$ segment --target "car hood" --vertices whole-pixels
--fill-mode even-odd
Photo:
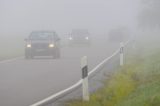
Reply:
[[[33,44],[34,43],[53,43],[53,41],[43,40],[35,40],[30,42]]]

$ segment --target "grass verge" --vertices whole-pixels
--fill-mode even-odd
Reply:
[[[67,106],[160,106],[160,92],[159,94],[160,88],[160,52],[155,49],[146,49],[146,47],[143,51],[141,47],[141,52],[138,51],[140,50],[136,50],[136,52],[131,51],[132,53],[126,57],[128,58],[126,59],[127,63],[124,67],[120,69],[116,72],[112,74],[108,80],[104,82],[104,87],[100,89],[96,92],[90,95],[90,101],[88,102],[84,102],[81,100],[74,100],[67,103]],[[152,52],[149,51],[152,50]]]

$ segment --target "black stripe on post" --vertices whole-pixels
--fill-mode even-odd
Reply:
[[[88,66],[86,66],[82,68],[82,79],[85,79],[88,75]]]
[[[124,48],[122,46],[120,49],[120,54],[122,54],[124,50]]]

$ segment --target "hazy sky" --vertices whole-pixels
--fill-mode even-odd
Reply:
[[[136,22],[135,20],[137,15],[139,3],[138,0],[0,0],[0,34],[23,33],[30,33],[30,31],[35,30],[55,30],[59,33],[63,34],[68,33],[71,29],[78,28],[86,28],[90,30],[92,32],[101,33],[105,33],[110,29],[114,27],[121,26],[132,26]]]

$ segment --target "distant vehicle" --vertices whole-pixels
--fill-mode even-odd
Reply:
[[[25,58],[27,59],[31,59],[35,57],[33,56],[52,56],[52,58],[60,58],[60,39],[56,33],[57,32],[51,31],[35,31],[33,32],[29,35],[27,39],[25,39],[26,43],[25,50]]]
[[[69,41],[69,45],[83,44],[86,44],[84,45],[88,44],[87,45],[90,44],[91,40],[91,38],[90,34],[87,29],[76,29],[72,30],[72,31],[68,39]]]
[[[126,28],[122,28],[124,27],[121,28],[113,29],[109,31],[108,35],[108,39],[109,41],[118,42],[122,42],[129,38],[130,34],[128,29]]]

